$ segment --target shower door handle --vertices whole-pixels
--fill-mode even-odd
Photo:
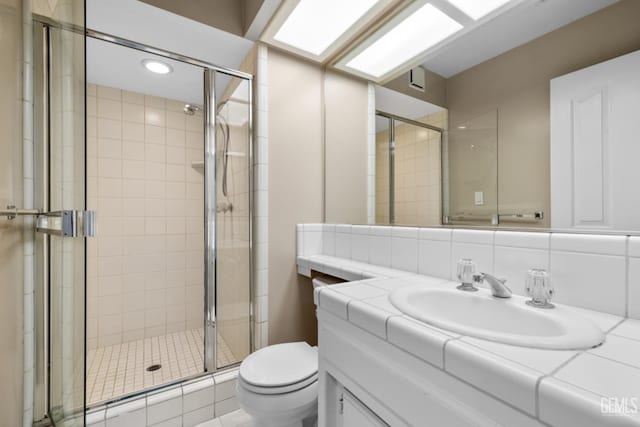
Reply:
[[[0,216],[4,216],[11,221],[18,216],[36,216],[36,231],[47,234],[56,235],[62,237],[94,237],[96,234],[96,215],[95,211],[64,210],[51,212],[43,212],[37,209],[18,209],[14,206],[7,206],[6,210],[0,210]]]
[[[96,233],[96,211],[63,210],[47,213],[43,213],[37,216],[36,225],[36,231],[38,232],[66,237],[95,237]]]

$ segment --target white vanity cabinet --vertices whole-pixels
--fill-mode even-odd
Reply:
[[[388,425],[382,420],[369,408],[361,402],[346,389],[344,389],[340,395],[338,410],[338,427],[387,427]]]
[[[444,372],[440,369],[415,357],[382,339],[357,327],[329,312],[319,309],[319,369],[320,381],[319,404],[319,427],[415,426],[420,427],[497,426],[501,425],[525,427],[541,425],[538,421]]]

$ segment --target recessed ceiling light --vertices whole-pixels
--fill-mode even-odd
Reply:
[[[457,127],[458,129],[463,130],[467,129],[467,126],[461,125]]]
[[[154,73],[159,74],[167,74],[173,71],[172,67],[164,62],[153,59],[146,59],[142,61],[142,65],[148,70]]]
[[[370,40],[375,40],[362,50],[356,48],[356,55],[346,61],[346,67],[360,72],[378,79],[421,54],[463,28],[462,25],[429,3],[416,2],[413,7],[410,7],[375,33]]]
[[[300,0],[273,38],[278,41],[293,47],[318,56],[325,52],[330,46],[374,6],[380,1],[378,0]]]
[[[512,0],[448,0],[450,3],[476,21]]]

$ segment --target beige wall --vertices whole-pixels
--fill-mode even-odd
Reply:
[[[140,0],[146,3],[168,11],[202,23],[239,36],[244,36],[260,8],[264,0],[190,0],[186,1],[164,0]]]
[[[450,125],[452,129],[466,117],[473,117],[494,110],[498,110],[498,196],[500,211],[541,209],[547,214],[542,226],[548,226],[550,209],[549,180],[549,79],[640,49],[640,26],[637,21],[640,14],[640,2],[636,0],[624,0],[611,6],[474,67],[448,79],[446,86],[446,105],[450,112]]]
[[[203,117],[201,111],[190,117],[182,111],[185,103],[102,86],[89,85],[87,95],[88,137],[87,144],[88,208],[98,210],[100,231],[96,237],[88,240],[87,279],[87,345],[89,349],[195,328],[202,328],[203,292],[203,169],[192,167],[192,162],[203,160]]]
[[[23,333],[23,300],[22,219],[10,221],[0,217],[0,379],[0,412],[2,420],[0,424],[10,426],[22,425]],[[0,62],[0,85],[2,92],[0,99],[0,207],[12,204],[22,205],[22,123],[21,32],[21,0],[0,0],[0,26],[2,33],[0,40],[0,52],[4,60]]]
[[[268,73],[269,185],[269,344],[301,340],[306,340],[314,344],[317,338],[312,286],[309,280],[297,274],[296,265],[296,223],[321,222],[323,210],[322,199],[323,180],[322,157],[323,148],[322,89],[323,70],[318,66],[270,49],[268,55]]]
[[[321,66],[294,57],[270,48],[268,58],[269,200],[269,344],[306,339],[311,344],[317,343],[317,326],[311,281],[297,274],[295,225],[299,223],[322,222],[324,209],[329,222],[367,223],[367,200],[368,86],[366,82],[338,73],[324,70]],[[323,153],[326,153],[326,178],[323,166]],[[323,193],[326,184],[326,205],[323,205]]]
[[[368,82],[328,70],[325,74],[324,89],[325,117],[325,165],[326,170],[325,183],[325,221],[331,223],[365,224],[367,220],[367,203],[368,147],[367,143],[368,133]]]

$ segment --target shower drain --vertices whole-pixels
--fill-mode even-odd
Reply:
[[[151,372],[159,370],[161,368],[161,364],[155,364],[148,366],[146,369],[146,371]]]

